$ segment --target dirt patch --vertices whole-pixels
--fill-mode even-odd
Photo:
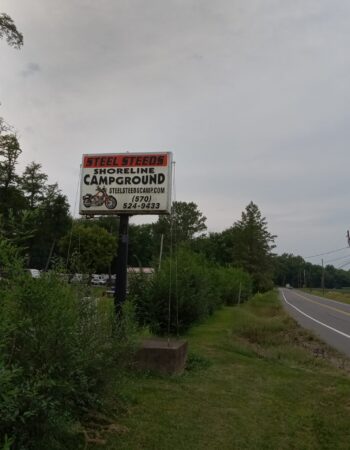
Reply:
[[[329,362],[332,366],[342,370],[350,375],[350,360],[347,356],[340,353],[323,342],[310,332],[300,328],[298,324],[289,317],[285,324],[288,328],[283,330],[271,329],[267,326],[248,327],[240,332],[232,334],[232,338],[241,345],[252,351],[260,358],[276,359],[280,359],[288,355],[288,347],[291,351],[294,348],[304,349],[310,356],[322,361]]]
[[[99,412],[90,412],[81,427],[80,433],[84,436],[85,444],[85,449],[87,449],[89,445],[105,446],[107,443],[108,435],[115,434],[123,434],[128,432],[130,430],[128,428],[121,425],[114,421],[114,419],[107,416]]]

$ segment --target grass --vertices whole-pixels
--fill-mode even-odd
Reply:
[[[150,450],[263,449],[350,449],[350,379],[346,360],[298,326],[281,308],[277,292],[257,296],[240,307],[226,307],[216,313],[203,324],[193,328],[187,337],[190,349],[188,369],[182,376],[165,377],[148,374],[128,373],[125,377],[114,380],[108,395],[110,409],[119,413],[115,432],[107,435],[107,449]]]
[[[316,296],[323,297],[341,302],[345,303],[350,304],[350,291],[345,289],[341,290],[331,289],[333,290],[328,290],[326,289],[323,294],[322,289],[302,289],[306,292]]]

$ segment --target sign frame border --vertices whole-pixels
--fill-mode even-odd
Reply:
[[[82,216],[103,216],[126,215],[130,216],[139,215],[145,216],[146,215],[171,215],[172,202],[173,172],[173,152],[169,151],[154,151],[152,152],[115,152],[109,153],[105,152],[97,153],[86,153],[82,154],[82,162],[80,166],[80,179],[79,214]],[[105,211],[98,211],[94,210],[86,211],[81,209],[83,191],[83,168],[84,158],[87,156],[107,156],[128,155],[133,156],[154,155],[158,155],[161,154],[168,154],[168,163],[167,167],[168,173],[167,189],[168,187],[167,202],[167,209],[163,210],[155,210],[142,212],[140,211],[133,212],[132,210],[124,211],[117,210],[113,211],[103,210]]]

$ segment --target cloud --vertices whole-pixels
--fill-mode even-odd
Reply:
[[[326,247],[342,247],[343,231],[349,227],[350,215],[346,208],[350,154],[348,150],[350,89],[348,85],[350,33],[349,29],[350,3],[345,0],[318,0],[286,2],[281,0],[220,0],[213,2],[206,0],[149,0],[146,4],[137,0],[70,1],[38,0],[31,4],[18,0],[4,0],[2,8],[12,16],[25,38],[25,44],[20,53],[2,46],[0,56],[6,60],[6,69],[0,72],[0,95],[3,105],[1,114],[20,131],[23,152],[22,166],[34,159],[43,164],[52,181],[57,181],[74,206],[81,153],[102,151],[125,151],[173,150],[177,164],[177,199],[196,202],[207,217],[209,229],[222,230],[238,219],[243,208],[252,200],[261,208],[278,240],[278,251],[287,250],[302,254],[316,253]]]
[[[41,71],[39,64],[35,63],[28,63],[25,68],[25,69],[21,71],[21,77],[22,75],[25,79],[26,78],[35,74]]]

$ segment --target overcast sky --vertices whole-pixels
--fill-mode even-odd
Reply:
[[[18,130],[23,151],[19,168],[34,160],[41,163],[51,182],[58,182],[74,209],[82,153],[137,151],[173,151],[176,162],[176,200],[194,201],[207,218],[209,231],[220,231],[231,226],[251,199],[257,204],[268,221],[270,231],[278,235],[277,250],[306,256],[346,246],[345,234],[350,225],[349,199],[350,137],[350,2],[346,0],[152,0],[31,0],[2,0],[0,4],[0,12],[9,13],[24,36],[24,47],[18,52],[0,41],[0,114]]]

